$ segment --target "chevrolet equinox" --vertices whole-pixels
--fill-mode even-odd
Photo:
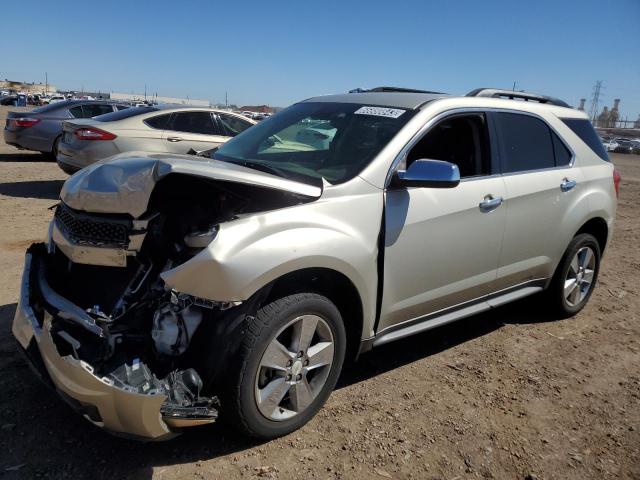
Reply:
[[[156,153],[126,152],[83,169],[65,182],[45,242],[32,245],[27,251],[19,303],[11,331],[43,379],[89,421],[112,432],[147,438],[169,438],[185,428],[224,419],[246,434],[265,439],[287,434],[307,423],[324,404],[337,381],[345,357],[538,293],[557,316],[573,316],[585,306],[596,284],[601,257],[611,235],[620,178],[585,114],[552,97],[482,88],[460,97],[415,90],[382,87],[307,99],[250,128],[204,157]]]

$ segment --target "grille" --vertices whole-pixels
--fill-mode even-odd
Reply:
[[[56,223],[61,230],[72,240],[76,243],[97,246],[117,246],[125,248],[128,246],[129,238],[130,222],[122,219],[109,219],[79,212],[73,210],[61,203],[56,209],[55,216]]]

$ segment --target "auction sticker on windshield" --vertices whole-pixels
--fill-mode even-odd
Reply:
[[[379,107],[367,106],[363,106],[354,112],[354,114],[379,116],[393,118],[397,118],[401,116],[405,111],[405,110],[390,108]]]

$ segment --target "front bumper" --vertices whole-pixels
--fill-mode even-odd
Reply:
[[[33,246],[27,251],[19,301],[12,327],[13,334],[31,362],[41,376],[52,384],[62,397],[92,423],[113,432],[151,439],[165,439],[175,435],[178,431],[170,426],[180,426],[180,422],[163,418],[160,410],[166,399],[166,395],[133,393],[115,385],[111,379],[98,377],[89,364],[71,355],[61,356],[52,338],[51,323],[54,317],[72,319],[98,335],[97,327],[83,310],[55,293],[47,283],[43,272],[46,251],[43,244]]]

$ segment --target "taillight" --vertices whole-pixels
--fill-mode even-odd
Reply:
[[[613,181],[616,194],[617,197],[619,197],[619,187],[621,180],[621,176],[620,172],[616,169],[614,167],[613,174]]]
[[[15,118],[11,119],[15,126],[25,128],[30,127],[40,122],[40,119],[31,118],[25,117],[21,117],[19,118]]]
[[[97,128],[89,127],[83,127],[83,128],[76,129],[74,133],[78,139],[83,140],[112,140],[116,138],[116,135],[106,131]]]

